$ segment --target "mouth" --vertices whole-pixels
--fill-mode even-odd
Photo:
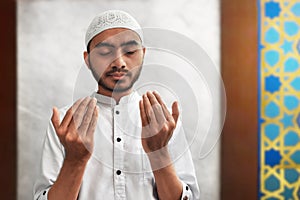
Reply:
[[[110,73],[106,75],[109,77],[110,77],[115,80],[119,80],[127,76],[127,73],[119,72],[113,72],[115,73]]]

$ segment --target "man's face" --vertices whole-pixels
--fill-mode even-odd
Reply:
[[[145,49],[142,47],[140,38],[135,32],[127,29],[121,28],[116,28],[110,29],[104,31],[93,38],[90,44],[90,52],[88,56],[85,56],[86,61],[93,74],[94,78],[97,80],[98,84],[102,89],[107,90],[111,92],[124,92],[130,90],[135,82],[138,78],[140,74],[142,66]]]

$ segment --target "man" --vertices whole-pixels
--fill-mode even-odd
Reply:
[[[87,30],[86,41],[87,51],[83,53],[85,62],[98,83],[98,91],[91,96],[76,101],[69,109],[65,108],[58,111],[55,107],[46,136],[41,165],[41,171],[34,187],[34,199],[65,200],[81,199],[85,200],[114,199],[139,199],[143,200],[154,199],[172,200],[183,199],[199,199],[199,190],[191,157],[184,134],[178,120],[179,112],[177,102],[173,103],[171,113],[157,92],[148,92],[141,97],[132,88],[140,74],[146,49],[143,45],[143,37],[140,26],[132,16],[122,11],[110,10],[95,17]]]

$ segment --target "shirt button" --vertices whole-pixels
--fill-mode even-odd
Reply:
[[[117,142],[121,142],[121,138],[118,137],[117,140]]]
[[[116,113],[117,114],[121,113],[117,110]]]
[[[121,173],[121,170],[117,170],[116,173],[118,175],[122,174]]]

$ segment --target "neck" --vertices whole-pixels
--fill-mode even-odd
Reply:
[[[113,92],[106,89],[99,85],[98,84],[98,89],[97,93],[105,96],[112,97],[118,104],[120,100],[123,96],[129,95],[132,91],[132,88],[128,90],[120,92],[113,91]]]

